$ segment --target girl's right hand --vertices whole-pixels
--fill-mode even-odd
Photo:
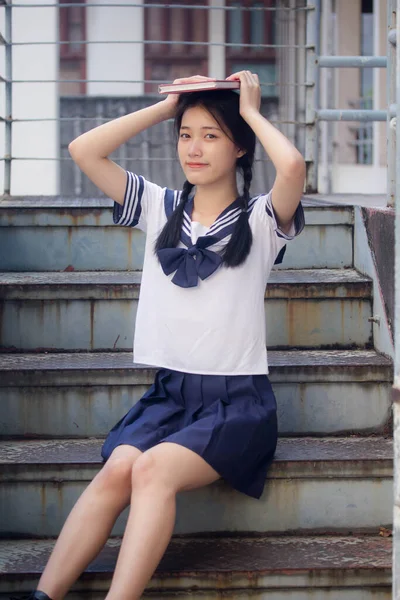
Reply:
[[[172,84],[181,84],[199,82],[210,81],[214,81],[217,79],[199,75],[194,76],[185,78],[179,78],[174,80]],[[172,116],[174,116],[180,94],[176,93],[172,94],[168,94],[165,100],[163,101],[170,111]]]

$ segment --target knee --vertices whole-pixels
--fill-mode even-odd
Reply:
[[[136,489],[140,488],[157,487],[158,489],[162,488],[166,490],[169,489],[168,483],[165,477],[164,471],[158,461],[150,453],[144,452],[134,464],[131,471],[131,487]]]
[[[131,479],[132,465],[134,462],[133,458],[120,456],[115,458],[110,457],[96,477],[98,485],[108,489],[116,489],[126,491],[130,491],[131,485]]]

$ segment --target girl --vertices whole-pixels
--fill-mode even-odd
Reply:
[[[118,514],[130,504],[130,512],[107,600],[138,600],[167,548],[174,528],[176,493],[208,485],[222,477],[236,490],[254,498],[260,498],[277,439],[276,401],[268,378],[264,308],[265,285],[271,269],[286,244],[304,228],[304,216],[300,202],[305,178],[305,162],[294,146],[260,114],[260,87],[257,74],[242,70],[226,79],[241,81],[240,94],[225,90],[171,95],[156,104],[100,126],[78,137],[69,146],[70,153],[83,172],[107,195],[114,200],[114,223],[146,231],[146,247],[134,343],[134,360],[159,367],[152,387],[132,409],[112,428],[100,451],[105,465],[84,492],[67,519],[36,590],[29,598],[40,600],[61,600],[73,583],[106,543]],[[123,169],[107,158],[116,148],[148,127],[175,116],[179,159],[187,179],[181,192],[165,189]],[[277,175],[271,192],[251,198],[250,192],[256,135],[275,165]],[[206,81],[210,78],[198,76],[175,80],[179,83]],[[243,188],[240,194],[237,185],[237,170],[243,174]]]

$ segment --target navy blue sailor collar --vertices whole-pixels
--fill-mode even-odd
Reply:
[[[236,222],[242,210],[240,197],[236,198],[229,206],[224,209],[206,233],[198,238],[195,244],[192,243],[191,232],[191,226],[194,203],[194,190],[192,189],[184,208],[184,216],[181,231],[180,239],[185,248],[168,248],[160,250],[157,253],[162,268],[165,274],[169,275],[175,271],[172,282],[177,285],[184,288],[197,286],[199,278],[204,280],[216,271],[223,261],[221,255],[215,250],[220,249],[228,242],[233,231]],[[180,201],[181,192],[166,189],[164,199],[166,217],[169,218]],[[252,199],[249,209],[253,206],[256,199]],[[215,245],[214,251],[208,248]]]

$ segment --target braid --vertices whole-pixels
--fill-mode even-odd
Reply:
[[[243,198],[244,198],[246,213],[250,199],[250,194],[249,192],[252,180],[253,175],[252,171],[252,167],[248,158],[245,162],[244,160],[242,166],[244,183],[243,190]],[[248,155],[244,155],[244,157]]]
[[[250,252],[252,244],[252,234],[248,218],[248,207],[250,199],[250,195],[249,191],[252,179],[252,162],[248,155],[247,153],[237,161],[238,167],[242,168],[244,183],[243,192],[241,198],[242,211],[236,222],[234,230],[223,254],[224,262],[227,266],[232,267],[238,266],[244,262]]]
[[[190,193],[193,187],[193,184],[186,180],[183,186],[180,202],[171,215],[158,237],[153,250],[156,252],[161,249],[177,247],[179,243],[184,213],[184,208]]]

